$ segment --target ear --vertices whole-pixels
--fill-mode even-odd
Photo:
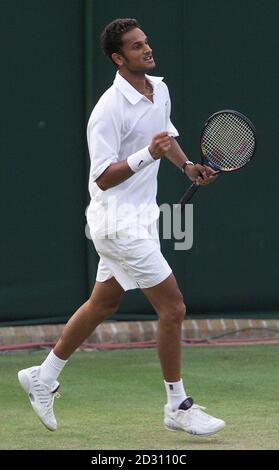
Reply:
[[[124,61],[123,62],[123,58],[120,54],[116,53],[113,53],[111,56],[111,57],[113,61],[118,67],[123,65]]]

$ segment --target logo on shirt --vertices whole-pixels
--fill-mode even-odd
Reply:
[[[143,160],[141,160],[138,165],[138,167],[145,161]]]

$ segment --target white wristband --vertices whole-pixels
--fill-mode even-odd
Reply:
[[[145,148],[131,155],[127,158],[127,162],[132,171],[135,173],[139,171],[144,168],[150,164],[155,162],[156,161],[151,155],[148,149],[148,147],[145,147]]]

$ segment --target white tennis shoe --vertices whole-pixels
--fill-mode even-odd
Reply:
[[[218,432],[225,427],[225,422],[222,420],[209,415],[203,411],[206,408],[193,403],[193,399],[189,396],[180,406],[178,410],[174,411],[171,410],[168,405],[165,405],[164,410],[165,415],[164,418],[164,424],[166,429],[170,431],[184,431],[190,434],[200,436],[209,436]]]
[[[40,380],[40,366],[35,366],[27,369],[20,370],[18,373],[18,379],[23,390],[27,393],[34,411],[48,430],[55,431],[57,428],[57,422],[53,410],[53,406],[54,398],[58,398],[61,396],[57,391],[59,387],[59,382],[55,381],[51,388]]]

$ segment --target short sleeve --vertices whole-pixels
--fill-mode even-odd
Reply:
[[[88,125],[87,132],[88,147],[89,151],[91,164],[90,173],[90,178],[94,181],[113,163],[118,162],[118,155],[120,147],[121,121],[111,110],[103,111],[101,117],[98,112],[92,114]]]

